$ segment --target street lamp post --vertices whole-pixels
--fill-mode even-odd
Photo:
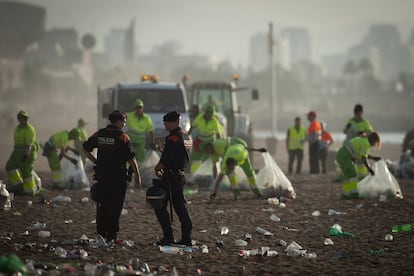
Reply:
[[[272,154],[276,154],[277,139],[276,135],[277,131],[277,112],[276,89],[276,76],[275,71],[274,52],[273,50],[275,42],[274,40],[273,23],[271,22],[269,23],[268,42],[269,64],[270,93],[271,121],[271,135],[266,140],[268,151]]]

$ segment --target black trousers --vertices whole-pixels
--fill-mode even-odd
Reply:
[[[182,173],[164,173],[163,179],[161,186],[165,191],[167,195],[168,199],[165,203],[163,207],[155,210],[155,214],[161,226],[163,232],[164,238],[173,241],[174,237],[171,222],[170,214],[168,211],[168,202],[171,201],[174,210],[180,221],[181,225],[181,232],[183,240],[187,239],[191,239],[192,223],[187,207],[186,201],[184,197],[183,191],[183,187],[185,183],[185,175]]]
[[[319,164],[319,143],[317,142],[315,142],[309,145],[309,158],[310,174],[318,174],[320,173]]]
[[[319,157],[322,169],[322,173],[325,174],[326,174],[326,163],[328,152],[327,148],[322,148],[324,149],[320,149],[319,153]]]
[[[291,174],[293,170],[293,165],[296,158],[296,173],[299,174],[301,173],[302,164],[303,160],[303,150],[301,149],[297,149],[293,150],[289,150],[288,172],[290,174]]]
[[[117,234],[119,231],[119,221],[121,214],[124,202],[126,191],[127,183],[125,174],[116,176],[112,175],[110,177],[102,178],[106,180],[98,180],[100,186],[104,188],[102,201],[97,203],[96,222],[96,227],[97,233],[103,236],[108,241],[117,239]]]

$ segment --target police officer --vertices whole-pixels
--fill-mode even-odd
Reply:
[[[109,116],[110,125],[99,130],[91,136],[83,144],[83,149],[86,157],[96,164],[96,169],[97,189],[100,197],[97,203],[97,212],[96,216],[97,234],[100,235],[108,241],[116,240],[119,229],[119,220],[124,202],[127,185],[127,168],[126,163],[128,163],[136,175],[135,179],[137,187],[141,188],[141,180],[134,152],[132,151],[129,136],[121,130],[125,127],[127,117],[126,114],[119,111],[113,111]],[[94,148],[97,148],[97,158],[91,153]]]
[[[38,192],[33,175],[33,165],[37,157],[37,153],[39,146],[37,139],[36,132],[33,126],[28,121],[29,116],[27,112],[22,110],[17,115],[17,119],[19,123],[14,132],[14,149],[6,165],[6,171],[8,172],[8,176],[14,192],[18,192],[22,191],[25,193],[33,195]]]
[[[162,154],[160,159],[154,169],[157,175],[162,175],[162,187],[167,194],[181,223],[181,240],[176,243],[188,246],[192,245],[191,235],[192,227],[192,222],[188,212],[186,203],[183,192],[183,186],[185,183],[185,178],[184,169],[188,167],[189,159],[188,154],[184,145],[183,130],[179,127],[180,119],[180,114],[175,111],[165,114],[163,118],[165,129],[171,133],[165,139],[164,145],[159,145],[162,150]],[[161,226],[163,233],[163,238],[156,243],[159,245],[169,245],[174,242],[173,234],[170,217],[167,208],[168,199],[162,208],[155,209],[155,214]]]

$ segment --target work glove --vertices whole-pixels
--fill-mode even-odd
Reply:
[[[72,164],[76,166],[78,163],[78,161],[76,159],[72,158],[71,157],[70,161]]]
[[[368,169],[370,174],[373,176],[375,175],[375,173],[372,168],[370,168]]]
[[[376,162],[381,160],[381,157],[373,157],[372,159]]]
[[[265,148],[260,148],[258,151],[263,153],[268,151],[267,150],[266,148]]]
[[[22,162],[25,162],[27,160],[28,156],[29,155],[24,154],[26,155],[23,155],[23,157],[21,159]]]

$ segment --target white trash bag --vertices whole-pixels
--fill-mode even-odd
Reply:
[[[80,155],[77,155],[70,151],[66,153],[70,158],[77,160],[77,165],[74,165],[71,161],[64,157],[62,158],[61,163],[62,179],[63,183],[63,187],[67,189],[82,189],[90,186],[90,184],[85,172],[82,160]]]
[[[148,149],[145,154],[145,155],[144,159],[140,165],[140,169],[153,169],[160,159],[160,155],[156,150],[152,149]]]
[[[372,166],[375,175],[369,174],[362,179],[358,184],[358,192],[361,197],[373,198],[377,197],[381,195],[385,195],[390,197],[394,197],[403,198],[403,196],[397,180],[391,173],[388,168],[386,163],[383,159],[379,161],[374,163]]]
[[[290,181],[283,172],[269,153],[265,151],[262,155],[264,159],[264,167],[260,169],[257,175],[256,180],[256,184],[261,193],[263,197],[267,198],[285,196],[283,197],[295,199],[296,198],[296,194]]]
[[[147,150],[143,161],[139,164],[139,168],[141,177],[141,182],[143,187],[150,187],[152,184],[152,180],[154,177],[154,169],[155,165],[159,162],[160,158],[160,154],[155,150],[154,149],[150,149],[148,150]],[[135,183],[135,174],[134,173],[130,182]]]
[[[234,172],[236,175],[238,186],[240,190],[245,191],[249,191],[250,189],[247,178],[243,170],[240,166],[236,166]],[[230,182],[227,176],[225,176],[222,181],[220,185],[219,190],[224,191],[230,191],[231,187]],[[214,190],[215,183],[214,181],[210,188],[210,190]],[[220,166],[218,166],[218,174],[220,174],[221,170],[220,171]]]
[[[213,167],[213,163],[210,157],[208,159],[202,162],[202,163],[196,171],[189,177],[188,176],[187,182],[193,184],[197,185],[201,187],[209,187],[214,181],[212,169]]]

